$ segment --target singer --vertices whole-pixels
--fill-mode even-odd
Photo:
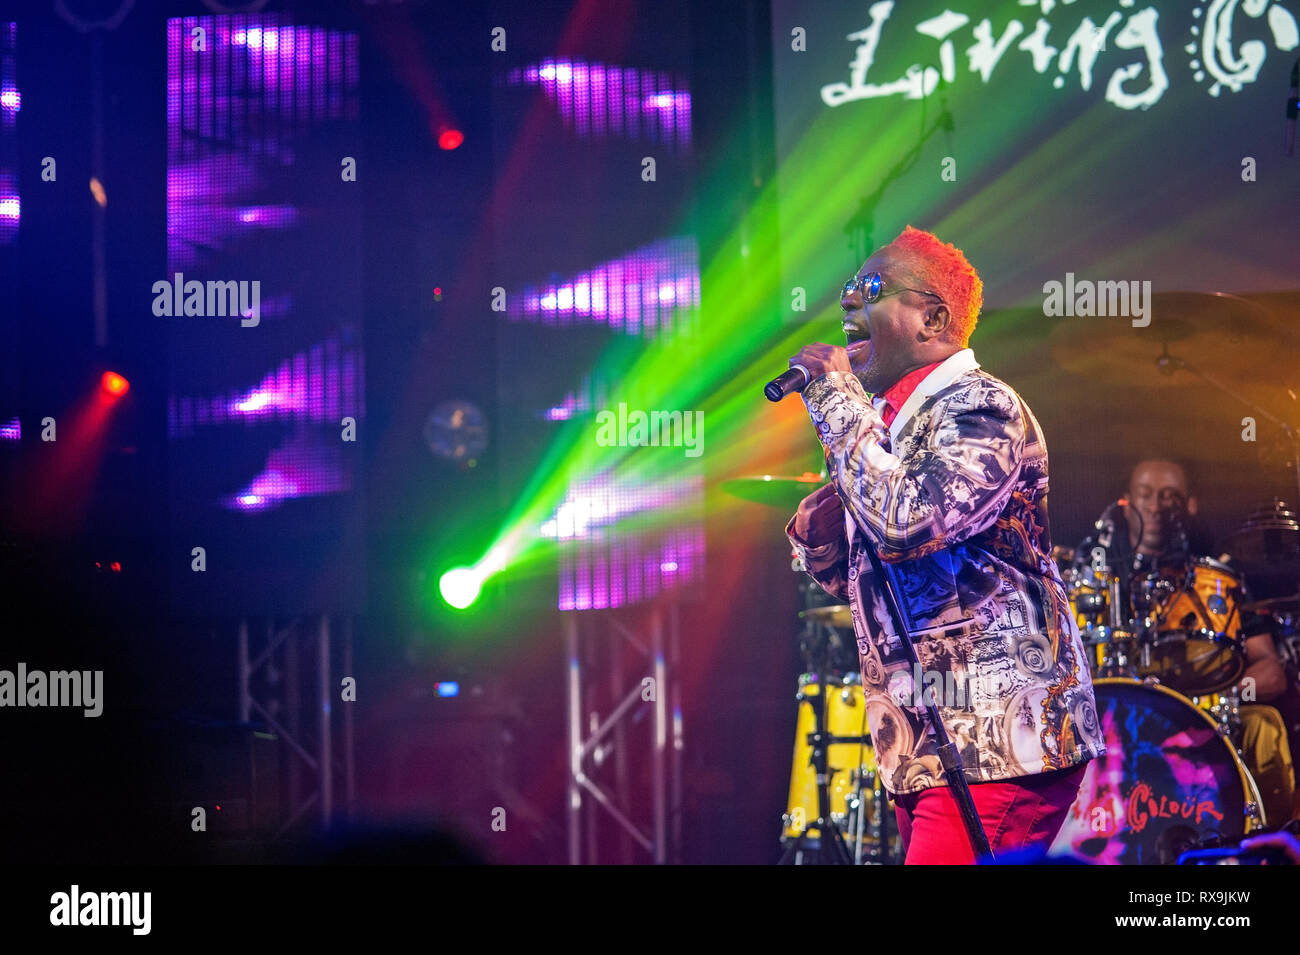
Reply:
[[[970,864],[975,857],[940,766],[922,700],[864,548],[871,547],[894,571],[901,608],[923,669],[943,673],[938,709],[948,735],[960,745],[962,768],[994,854],[1045,852],[1066,819],[1090,759],[1105,753],[1087,658],[1051,549],[1047,508],[1048,454],[1041,427],[1016,391],[981,369],[968,345],[982,302],[982,281],[960,250],[910,225],[893,242],[871,255],[840,296],[848,349],[820,343],[804,347],[789,363],[808,372],[802,395],[826,456],[831,482],[805,498],[785,529],[803,566],[824,589],[850,604],[877,768],[894,800],[906,864]]]

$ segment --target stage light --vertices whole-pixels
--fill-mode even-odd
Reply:
[[[119,398],[125,395],[129,390],[130,386],[128,380],[122,376],[114,372],[109,371],[104,373],[101,379],[101,387],[105,393],[114,398]]]
[[[472,568],[460,567],[444,573],[440,580],[439,588],[443,599],[451,606],[457,609],[465,609],[472,605],[479,595],[483,579]]]
[[[444,698],[448,698],[458,696],[460,690],[459,683],[455,681],[442,681],[435,684],[435,688],[438,696]]]
[[[441,149],[448,151],[454,150],[460,146],[464,140],[464,136],[462,132],[453,128],[445,128],[440,131],[438,138],[438,144]]]
[[[432,410],[425,423],[423,433],[426,444],[432,453],[460,465],[474,466],[487,447],[489,435],[486,416],[479,407],[465,400],[455,399],[442,402]]]

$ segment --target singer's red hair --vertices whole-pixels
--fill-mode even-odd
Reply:
[[[941,296],[949,309],[951,320],[946,337],[962,347],[967,347],[982,305],[982,281],[961,250],[940,240],[934,234],[908,226],[881,252],[888,252],[895,266],[909,275],[909,281],[920,283],[913,287],[934,292]]]

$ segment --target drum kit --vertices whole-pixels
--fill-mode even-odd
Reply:
[[[1107,548],[1095,547],[1083,556],[1061,547],[1053,550],[1092,666],[1098,714],[1108,753],[1090,763],[1080,793],[1052,850],[1099,864],[1171,864],[1187,849],[1231,844],[1267,823],[1257,785],[1239,750],[1242,734],[1240,681],[1246,669],[1246,624],[1253,619],[1261,632],[1291,635],[1300,598],[1295,595],[1250,601],[1240,560],[1189,556],[1177,562],[1133,574],[1107,563]],[[1243,549],[1260,548],[1297,569],[1294,551],[1300,525],[1282,502],[1275,499],[1257,512],[1233,538]],[[1264,524],[1290,535],[1283,548],[1260,539]]]
[[[1276,499],[1256,510],[1229,542],[1244,559],[1186,558],[1183,562],[1131,575],[1108,563],[1107,549],[1053,548],[1071,607],[1089,654],[1106,755],[1090,762],[1078,799],[1051,850],[1093,864],[1169,864],[1189,848],[1232,844],[1266,823],[1259,790],[1237,747],[1241,726],[1238,684],[1246,668],[1246,622],[1265,617],[1282,653],[1296,655],[1300,594],[1249,600],[1243,564],[1294,582],[1300,575],[1300,524],[1285,504]],[[781,828],[783,864],[899,864],[903,860],[889,799],[876,768],[850,612],[803,575],[800,648],[805,670],[798,678],[796,730],[788,801]],[[798,477],[762,476],[723,482],[724,491],[792,512],[827,476],[807,473]]]

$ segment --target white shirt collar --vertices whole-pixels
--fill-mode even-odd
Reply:
[[[891,445],[896,445],[898,438],[906,424],[928,398],[945,388],[963,375],[979,367],[972,349],[966,348],[952,354],[928,374],[920,383],[904,403],[890,427],[890,435]]]

